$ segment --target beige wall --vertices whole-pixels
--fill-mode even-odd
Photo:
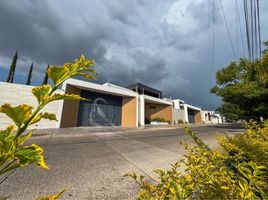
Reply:
[[[22,104],[27,104],[32,106],[35,107],[37,106],[37,102],[36,98],[32,95],[32,90],[33,86],[12,83],[0,82],[0,105],[7,103],[11,104],[12,106],[16,106]],[[54,101],[45,106],[42,112],[47,112],[55,114],[58,120],[60,119],[61,111],[62,106],[61,108],[62,101]],[[35,128],[39,129],[52,128],[59,128],[59,123],[58,121],[54,121],[43,119],[42,120],[35,124],[30,126],[31,129]],[[0,113],[0,129],[2,129],[9,125],[14,123],[5,115],[6,114]],[[63,91],[61,90],[56,90],[56,93],[63,93]]]
[[[70,100],[64,100],[63,105],[61,121],[60,126],[61,128],[66,127],[76,127],[78,118],[79,108],[80,101]],[[65,93],[68,94],[75,94],[80,95],[81,91],[80,89],[69,85],[68,86],[67,84]]]
[[[136,108],[136,98],[134,97],[122,97],[122,127],[136,127],[136,117],[137,113]]]
[[[171,124],[173,122],[172,115],[172,107],[171,105],[157,104],[149,103],[145,103],[145,118],[150,119],[157,118],[155,117],[164,118],[166,120],[170,121]]]
[[[199,124],[202,123],[201,112],[202,111],[195,111],[195,124]]]

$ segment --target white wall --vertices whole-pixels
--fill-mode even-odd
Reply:
[[[33,86],[28,86],[19,84],[0,82],[0,105],[2,105],[6,103],[8,103],[14,106],[21,104],[27,104],[35,107],[37,105],[37,101],[31,92]],[[49,104],[45,107],[43,111],[52,113],[56,114],[57,118],[59,121],[52,121],[43,119],[38,123],[36,125],[29,127],[32,128],[36,128],[40,129],[45,128],[58,128],[60,123],[60,117],[62,108],[62,101],[56,101]],[[2,113],[0,113],[0,129],[2,129],[9,125],[13,123],[7,116]],[[56,91],[58,93],[62,93],[61,89]]]
[[[185,110],[179,109],[181,110],[173,108],[173,117],[175,124],[178,124],[178,120],[183,120],[183,122],[186,122],[185,115]]]
[[[214,124],[219,123],[224,123],[223,118],[220,114],[216,113],[214,112],[216,111],[202,111],[202,119],[204,123],[210,123]],[[208,115],[212,116],[210,117],[210,121]]]

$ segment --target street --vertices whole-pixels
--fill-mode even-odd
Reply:
[[[135,199],[137,194],[138,188],[134,181],[127,177],[122,176],[128,172],[133,171],[144,174],[148,177],[155,178],[154,169],[159,168],[168,168],[169,164],[178,160],[184,152],[183,148],[179,143],[180,138],[189,143],[192,139],[185,134],[180,127],[175,129],[143,130],[118,133],[107,132],[84,135],[73,135],[69,136],[61,135],[32,137],[28,143],[35,143],[41,145],[44,149],[46,161],[51,170],[43,170],[34,166],[27,167],[18,170],[13,174],[1,185],[0,196],[11,195],[9,199],[33,199],[43,195],[53,194],[66,188],[68,190],[64,194],[61,199],[113,199],[117,200],[124,199]],[[215,125],[213,126],[204,126],[192,128],[203,141],[212,147],[216,147],[215,132],[222,134],[224,133],[229,135],[243,131],[240,126],[234,125]]]

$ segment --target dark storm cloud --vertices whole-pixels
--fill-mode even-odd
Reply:
[[[175,1],[150,0],[146,1],[139,0],[133,1],[82,0],[76,1],[67,0],[63,2],[58,0],[31,1],[25,0],[11,0],[7,1],[0,1],[0,67],[8,68],[15,50],[19,51],[18,73],[26,73],[31,63],[35,62],[35,71],[34,76],[37,80],[42,76],[47,64],[60,64],[78,57],[82,53],[96,60],[96,68],[98,72],[98,83],[102,83],[107,81],[124,86],[139,81],[162,90],[166,96],[174,98],[181,98],[191,103],[197,104],[206,108],[215,108],[219,102],[213,95],[209,94],[209,89],[214,83],[214,76],[217,69],[226,65],[233,57],[224,25],[221,11],[219,5],[216,5],[214,17],[207,12],[213,8],[207,5],[207,0]],[[235,29],[233,10],[233,1],[229,0],[224,3],[231,31]],[[213,63],[211,59],[211,26],[215,31],[215,58]],[[266,2],[262,7],[262,12],[268,7]],[[267,25],[263,27],[263,32],[267,34]]]

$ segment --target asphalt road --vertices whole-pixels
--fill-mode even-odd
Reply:
[[[114,199],[116,200],[135,199],[138,191],[138,187],[129,177],[123,177],[127,172],[132,171],[145,174],[149,177],[155,178],[154,169],[159,168],[168,168],[169,164],[175,162],[183,155],[184,151],[183,147],[179,143],[180,138],[189,143],[192,140],[184,133],[182,129],[178,129],[133,131],[129,132],[117,133],[105,132],[107,133],[91,133],[87,135],[57,136],[50,137],[50,136],[35,137],[30,140],[31,143],[39,144],[44,148],[46,161],[51,170],[44,170],[31,166],[18,170],[8,178],[5,182],[0,185],[0,196],[7,195],[11,195],[9,199],[33,199],[46,194],[51,194],[66,188],[67,190],[62,197],[62,199]],[[215,126],[209,126],[192,128],[197,134],[203,140],[212,147],[216,147],[215,132],[228,135],[241,132],[241,128],[233,125],[219,125]]]

